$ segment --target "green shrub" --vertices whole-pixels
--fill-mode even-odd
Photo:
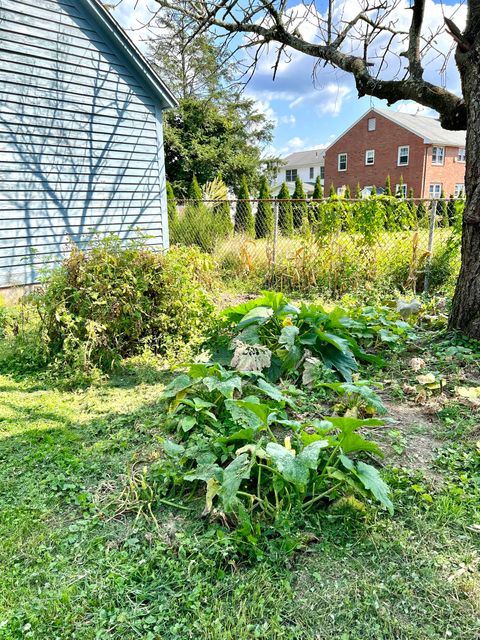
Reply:
[[[295,189],[292,196],[293,214],[293,220],[295,229],[301,229],[308,215],[308,206],[306,200],[306,196],[304,191],[302,182],[299,176],[297,176],[295,182]]]
[[[205,290],[212,268],[211,260],[195,248],[174,248],[165,254],[153,251],[141,242],[130,242],[124,246],[116,236],[94,242],[85,252],[74,247],[61,266],[53,270],[44,285],[34,296],[47,341],[50,361],[57,361],[59,366],[74,367],[87,373],[97,367],[103,371],[110,371],[122,358],[141,354],[147,346],[152,352],[169,358],[186,356],[203,342],[211,329],[214,321],[214,308]]]
[[[219,241],[223,238],[227,237],[231,232],[231,221],[222,203],[214,204],[210,206],[206,204],[197,202],[190,202],[186,205],[183,215],[179,216],[175,223],[171,224],[170,235],[170,240],[172,244],[178,244],[188,246],[196,245],[203,251],[207,253],[212,253],[216,248]]]
[[[250,236],[253,236],[255,232],[255,224],[250,199],[250,195],[247,182],[246,177],[242,175],[242,181],[237,196],[237,206],[234,226],[235,232],[244,233]]]
[[[281,232],[286,236],[291,236],[294,230],[293,223],[293,212],[291,200],[287,185],[283,182],[277,197],[279,201],[278,206],[278,222]]]
[[[199,202],[203,199],[203,195],[197,179],[196,175],[194,175],[188,189],[188,199],[195,202]]]
[[[266,178],[263,175],[260,182],[259,199],[255,220],[255,234],[256,238],[262,238],[270,236],[273,231],[274,222],[272,205],[271,200],[271,196]]]

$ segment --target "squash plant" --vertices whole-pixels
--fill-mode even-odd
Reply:
[[[169,406],[167,425],[176,435],[176,441],[165,439],[162,446],[164,455],[150,470],[151,481],[155,483],[160,498],[187,500],[203,488],[205,493],[204,515],[214,514],[233,524],[257,519],[274,522],[292,510],[303,513],[326,504],[347,493],[376,501],[393,513],[388,488],[375,468],[356,457],[361,451],[382,456],[377,444],[360,434],[359,430],[383,425],[382,420],[330,417],[325,419],[299,420],[295,414],[295,403],[288,393],[272,385],[260,373],[241,373],[229,371],[215,363],[191,366],[187,373],[179,375],[165,390],[163,397]]]
[[[314,304],[303,304],[299,307],[292,305],[282,293],[263,292],[263,297],[225,310],[223,314],[225,325],[231,332],[238,344],[260,345],[268,348],[271,354],[271,364],[264,372],[268,380],[275,381],[282,377],[300,378],[304,368],[305,360],[313,355],[321,360],[327,368],[334,370],[343,380],[351,382],[353,373],[359,370],[358,360],[382,365],[382,359],[363,350],[355,338],[355,334],[364,335],[367,331],[367,326],[359,320],[355,320],[348,315],[346,311],[338,307],[328,313],[322,306]],[[372,337],[374,332],[370,330]]]

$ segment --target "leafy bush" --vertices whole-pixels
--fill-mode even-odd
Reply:
[[[224,206],[221,202],[209,206],[203,203],[198,203],[190,202],[186,206],[182,216],[179,216],[170,226],[170,238],[171,244],[177,244],[187,246],[196,246],[203,251],[207,253],[214,252],[220,240],[228,236],[231,232],[231,222]]]
[[[205,506],[203,514],[244,530],[246,537],[255,529],[255,522],[276,522],[290,512],[306,512],[325,505],[347,493],[378,501],[392,513],[393,506],[388,496],[389,490],[374,467],[354,457],[362,451],[382,455],[377,444],[359,434],[357,430],[382,425],[381,421],[337,417],[302,421],[290,415],[296,408],[293,400],[285,391],[268,383],[260,373],[227,371],[218,363],[192,365],[188,372],[177,377],[166,388],[161,398],[170,404],[166,426],[177,435],[176,441],[168,440],[163,441],[164,458],[151,467],[148,479],[160,501],[186,499],[194,494],[197,486],[205,489]]]
[[[303,379],[315,365],[320,364],[334,371],[345,381],[351,382],[353,373],[359,370],[358,360],[381,365],[383,360],[379,357],[368,353],[360,346],[359,341],[367,345],[374,343],[393,343],[402,335],[407,337],[411,330],[410,325],[398,319],[388,319],[385,314],[372,320],[369,307],[363,312],[358,312],[353,316],[339,306],[328,312],[318,304],[303,304],[299,307],[292,305],[282,293],[263,292],[263,297],[225,310],[222,315],[234,338],[228,357],[232,358],[243,345],[265,348],[271,357],[266,366],[250,368],[262,371],[269,380],[274,381],[286,376],[295,380]]]
[[[140,354],[147,347],[156,354],[168,357],[187,354],[203,343],[214,323],[214,308],[204,288],[211,276],[212,265],[208,257],[193,248],[174,248],[165,254],[153,251],[140,241],[123,245],[116,236],[93,242],[86,252],[73,247],[69,256],[60,267],[53,270],[40,291],[34,294],[34,300],[42,321],[42,330],[48,343],[50,359],[87,371],[96,366],[107,372],[122,358]]]

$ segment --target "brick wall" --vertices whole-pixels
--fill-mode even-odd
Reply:
[[[332,183],[335,189],[348,185],[353,196],[358,182],[361,188],[372,185],[383,187],[387,175],[390,175],[392,192],[402,176],[408,190],[413,187],[415,197],[429,197],[429,183],[442,183],[447,196],[454,192],[455,184],[464,182],[464,163],[454,162],[458,152],[457,148],[445,147],[445,159],[443,167],[432,165],[432,147],[424,144],[423,139],[373,110],[369,112],[327,150],[325,158],[325,189],[327,194]],[[407,166],[398,166],[398,146],[409,146],[409,162]],[[342,153],[347,153],[347,171],[338,171],[338,155]],[[365,165],[365,154],[367,150],[375,150],[374,165]],[[368,120],[372,117],[376,118],[376,129],[368,132]]]
[[[427,156],[425,176],[425,182],[426,192],[425,197],[428,197],[429,187],[431,183],[438,183],[442,184],[446,196],[454,194],[455,184],[464,184],[465,174],[465,163],[458,162],[457,158],[458,152],[458,147],[445,147],[445,154],[443,166],[436,165],[432,165],[432,146],[427,147]]]

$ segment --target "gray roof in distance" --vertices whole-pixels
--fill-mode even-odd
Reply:
[[[282,159],[286,166],[296,166],[298,167],[306,165],[324,165],[324,149],[322,148],[320,149],[315,149],[297,152],[292,153]]]
[[[435,143],[447,146],[461,147],[465,147],[466,131],[450,131],[442,128],[439,121],[435,118],[394,111],[390,109],[383,109],[375,107],[373,110],[422,138],[427,143]]]

